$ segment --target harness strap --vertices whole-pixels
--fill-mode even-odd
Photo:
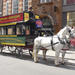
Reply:
[[[51,46],[53,51],[55,51],[54,47],[52,47],[60,42],[53,43],[53,40],[51,40]]]
[[[61,44],[65,44],[65,42],[61,40],[59,36],[58,35],[58,40],[59,40]]]
[[[55,51],[54,47],[52,47],[60,42],[53,43],[53,36],[52,38],[51,43],[52,44],[44,47],[41,46],[41,44],[42,38],[40,41],[40,48],[43,48],[51,46],[53,51]]]
[[[55,51],[54,47],[53,46],[53,40],[51,40],[51,46],[53,51]]]

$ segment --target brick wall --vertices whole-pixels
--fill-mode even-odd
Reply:
[[[53,17],[54,23],[54,27],[56,32],[58,32],[60,30],[62,23],[62,16],[61,18],[62,14],[62,0],[52,0],[52,2],[46,3],[42,3],[41,5],[40,0],[32,0],[32,5],[34,13],[39,15],[42,16],[47,15],[51,15]],[[54,6],[57,6],[57,8],[56,12],[54,12]]]

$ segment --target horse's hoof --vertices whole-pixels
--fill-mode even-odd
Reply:
[[[38,63],[38,60],[34,60],[35,63]]]
[[[59,65],[54,65],[57,67],[61,66],[58,64]]]
[[[36,63],[38,63],[38,61],[33,61]]]
[[[61,65],[59,64],[55,64],[56,67],[59,67]]]
[[[43,60],[47,61],[46,57],[45,59],[44,57]]]
[[[65,61],[63,64],[61,61],[61,65],[65,65]]]

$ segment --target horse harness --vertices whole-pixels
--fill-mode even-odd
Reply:
[[[47,46],[43,47],[41,45],[42,38],[40,41],[40,49],[47,50],[46,47],[50,47],[51,46],[53,51],[55,51],[54,46],[55,45],[59,43],[66,45],[64,44],[66,44],[65,41],[62,41],[59,36],[58,39],[60,42],[53,43],[53,35],[52,37],[51,44]]]
[[[68,47],[70,44],[70,42],[65,38],[64,37],[65,41],[62,41],[59,36],[58,39],[60,42],[61,44],[66,45],[66,43]],[[53,43],[53,38],[51,41],[52,50],[54,50],[55,52],[54,45],[55,45],[59,43],[59,42]],[[69,50],[67,49],[61,49],[64,50]]]

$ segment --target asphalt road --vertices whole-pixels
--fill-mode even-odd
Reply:
[[[42,57],[40,54],[39,59],[40,59],[39,63],[34,63],[32,58],[27,54],[24,55],[23,58],[15,56],[16,55],[12,55],[8,53],[6,53],[0,54],[0,75],[74,75],[75,73],[75,51],[68,51],[65,58],[65,63],[66,61],[65,65],[61,65],[58,67],[57,68],[54,64],[54,52],[51,52],[50,54],[51,56],[48,55],[49,53],[48,51],[47,61],[46,59],[46,61],[42,59]],[[41,55],[41,52],[40,53]]]

